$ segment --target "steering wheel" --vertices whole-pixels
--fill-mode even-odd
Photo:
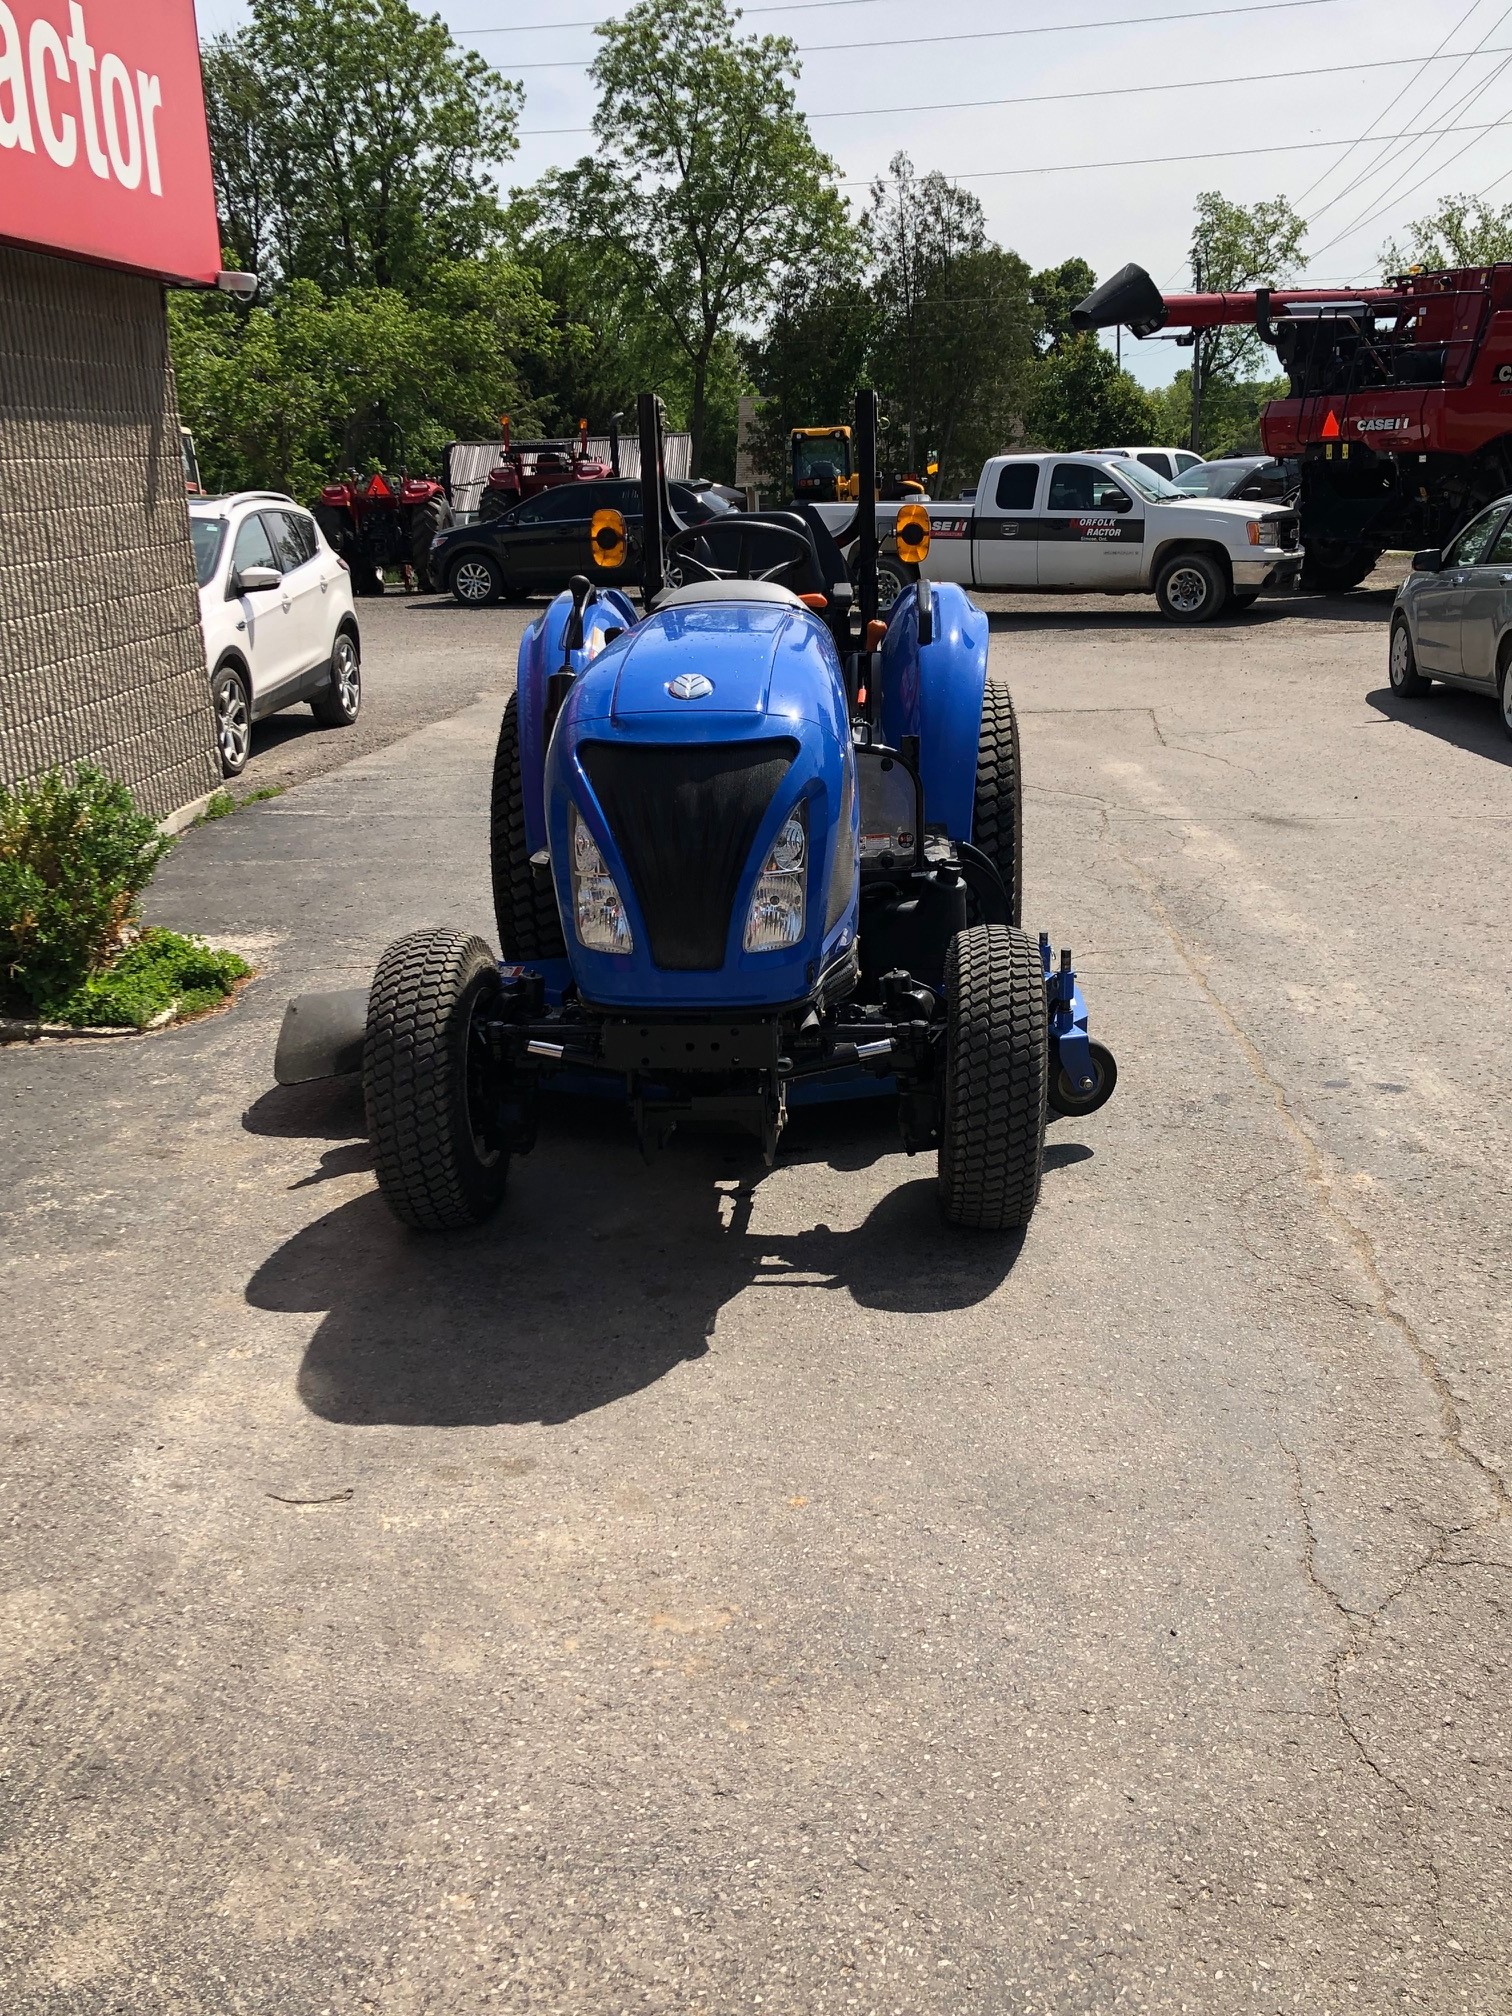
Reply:
[[[814,547],[808,534],[792,527],[747,517],[738,520],[739,539],[735,567],[720,567],[697,557],[691,548],[713,535],[710,544],[723,543],[737,527],[729,517],[682,529],[666,542],[665,551],[669,576],[674,563],[685,582],[690,568],[694,580],[737,580],[774,581],[801,563],[813,565]],[[750,547],[754,537],[766,542],[775,540],[791,549],[788,557],[754,574],[750,566]]]

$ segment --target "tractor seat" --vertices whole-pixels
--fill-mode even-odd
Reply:
[[[794,591],[778,583],[739,579],[698,581],[680,587],[665,589],[654,598],[652,606],[656,610],[687,607],[711,603],[780,604],[799,609],[806,607]]]

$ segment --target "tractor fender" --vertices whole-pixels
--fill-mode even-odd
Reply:
[[[528,627],[520,643],[517,664],[517,680],[521,778],[527,840],[531,853],[548,845],[544,798],[545,741],[543,735],[547,679],[564,665],[564,636],[571,609],[571,595],[563,590]],[[602,647],[604,630],[613,627],[628,629],[639,620],[633,606],[622,591],[601,587],[585,612],[585,651],[573,653],[573,667],[579,671]]]
[[[881,647],[882,729],[886,743],[899,749],[905,736],[917,736],[927,824],[942,827],[952,840],[971,840],[978,752],[987,669],[989,620],[956,583],[928,583],[933,599],[933,640],[921,648],[918,641],[918,597],[924,585],[909,587],[895,602]]]

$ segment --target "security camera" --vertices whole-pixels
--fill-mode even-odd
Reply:
[[[237,297],[251,297],[256,293],[258,286],[258,274],[240,271],[222,271],[217,276],[217,285],[219,289]]]

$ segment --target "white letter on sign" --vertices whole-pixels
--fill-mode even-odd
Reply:
[[[136,78],[140,102],[148,185],[152,195],[161,196],[162,192],[155,129],[155,115],[161,104],[161,90],[159,78],[137,71]]]
[[[7,148],[19,147],[30,154],[35,152],[25,80],[20,37],[14,17],[4,0],[0,0],[0,94],[8,85],[11,95],[11,110],[8,115],[0,102],[0,146]]]
[[[142,152],[136,102],[127,70],[118,55],[107,54],[100,68],[101,102],[107,147],[116,177],[126,189],[137,189],[142,175]]]
[[[67,47],[73,62],[78,85],[86,155],[92,171],[101,179],[109,179],[109,166],[98,140],[91,80],[95,69],[95,53],[86,38],[83,11],[77,0],[71,0],[70,9],[71,31]]]
[[[54,128],[46,68],[49,58],[58,81],[67,83],[68,67],[63,43],[52,23],[43,16],[32,23],[29,41],[31,83],[37,123],[46,151],[56,165],[66,168],[72,166],[77,154],[77,128],[74,117],[64,114]]]

